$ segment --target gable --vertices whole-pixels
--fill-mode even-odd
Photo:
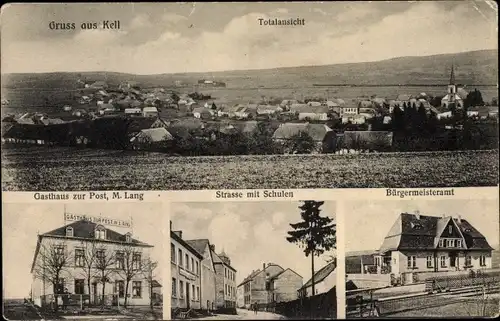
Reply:
[[[450,218],[449,218],[447,223],[444,227],[443,231],[441,233],[440,237],[443,238],[462,238],[462,236],[456,225],[454,224],[452,219]]]

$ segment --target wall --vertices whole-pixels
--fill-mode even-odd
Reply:
[[[245,307],[244,306],[244,290],[243,286],[241,286],[237,288],[236,306],[239,308]]]
[[[256,302],[260,304],[265,304],[269,302],[269,295],[266,289],[266,275],[272,276],[284,270],[284,269],[279,266],[275,265],[269,265],[271,266],[266,266],[265,271],[262,271],[255,276],[251,282],[251,304]]]
[[[225,299],[225,286],[224,269],[224,265],[219,263],[217,263],[216,265],[215,263],[216,279],[216,301],[215,299],[216,304],[216,308],[219,308],[224,307]]]
[[[211,309],[215,308],[216,292],[216,277],[208,245],[205,250],[203,262],[202,260],[201,265],[201,294],[200,303],[202,309]]]
[[[294,300],[298,298],[298,290],[302,287],[303,283],[302,277],[293,272],[289,270],[287,270],[279,275],[277,279],[274,280],[274,291],[273,289],[274,297],[274,301],[279,302],[283,302],[290,301]]]

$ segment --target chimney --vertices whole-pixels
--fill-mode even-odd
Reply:
[[[171,220],[170,221],[170,231],[172,231],[172,228],[173,224]]]
[[[215,252],[215,245],[214,244],[210,244],[210,250],[214,252]]]
[[[263,271],[265,271],[266,267],[265,261],[263,264]]]
[[[420,220],[420,211],[419,210],[415,210],[415,216],[417,220]]]
[[[457,221],[460,225],[461,223],[461,219],[462,219],[460,214],[459,216],[458,214]]]

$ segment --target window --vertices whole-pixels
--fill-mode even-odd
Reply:
[[[184,283],[183,281],[179,281],[180,298],[182,298],[180,299],[184,298]]]
[[[95,230],[95,238],[98,239],[106,239],[106,231],[104,227],[102,226],[97,226]]]
[[[432,261],[433,257],[431,256],[427,256],[427,268],[432,268],[433,266],[433,259]]]
[[[188,270],[189,270],[189,258],[188,254],[185,254],[185,269]]]
[[[195,286],[193,283],[192,288],[192,301],[195,301],[196,299]]]
[[[182,251],[180,248],[178,251],[178,256],[179,260],[178,265],[182,267],[183,265],[183,260]]]
[[[446,240],[446,247],[453,247],[453,242],[454,244],[453,240]]]
[[[56,246],[54,250],[55,250],[56,255],[64,255],[64,246],[60,245],[62,246]]]
[[[480,266],[486,266],[486,256],[482,255],[479,257],[480,261]]]
[[[142,290],[141,281],[133,281],[132,284],[132,294],[134,298],[141,298],[142,296]]]
[[[441,256],[440,259],[440,264],[442,268],[445,268],[446,266],[446,256]]]
[[[124,259],[124,253],[122,252],[116,252],[116,268],[121,269],[123,269],[125,264]]]
[[[75,266],[78,267],[83,267],[84,265],[84,250],[82,249],[75,249]]]
[[[125,294],[125,284],[123,280],[119,280],[115,281],[115,293],[119,295],[117,296],[120,298],[124,298]]]
[[[409,256],[408,259],[408,268],[415,268],[416,266],[416,256]]]
[[[175,245],[171,243],[171,261],[174,263],[176,263],[176,253],[175,249],[176,251]]]
[[[191,268],[194,273],[195,271],[194,268],[195,270],[194,260],[195,259],[191,258]]]
[[[85,280],[83,279],[75,279],[74,282],[74,293],[77,294],[86,294],[84,293],[85,285]]]
[[[462,246],[462,240],[457,240],[457,245],[455,246],[461,248]]]
[[[472,266],[471,261],[471,256],[466,256],[465,259],[465,266],[468,267]]]
[[[66,236],[69,237],[73,237],[73,232],[74,232],[72,227],[67,227],[66,230]]]
[[[54,293],[63,293],[65,288],[65,279],[60,277],[57,283],[54,288]]]
[[[452,234],[453,230],[453,228],[450,224],[450,226],[448,226],[448,233],[451,234]]]
[[[129,243],[131,242],[132,238],[130,233],[127,233],[126,236],[126,242]]]
[[[141,268],[141,253],[134,253],[132,259],[132,266],[134,270],[140,270]]]
[[[441,239],[439,241],[439,247],[444,247],[444,241],[445,240]]]
[[[199,269],[199,264],[200,263],[196,262],[196,274],[199,275],[200,274]]]
[[[177,295],[177,282],[176,278],[172,278],[172,297],[176,297]]]

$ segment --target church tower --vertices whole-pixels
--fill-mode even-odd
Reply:
[[[454,66],[452,63],[451,70],[450,79],[448,87],[448,104],[455,104],[455,98],[457,93],[455,81]]]

